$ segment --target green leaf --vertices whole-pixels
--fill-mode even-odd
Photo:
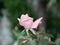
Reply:
[[[21,33],[20,31],[20,35],[25,35],[25,28]]]
[[[26,29],[27,36],[29,36],[29,29]]]
[[[35,35],[36,35],[36,32],[32,29],[30,29],[31,32]]]
[[[25,45],[37,45],[36,40],[30,40],[32,41],[27,41],[29,42]]]

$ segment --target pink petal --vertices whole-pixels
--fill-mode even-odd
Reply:
[[[23,23],[23,24],[25,28],[31,28],[31,27],[33,23],[33,21],[31,20],[29,20]]]
[[[25,14],[22,14],[21,19],[28,18],[29,17],[28,14],[24,15]]]
[[[40,21],[44,18],[42,17],[38,19],[33,23],[32,28],[37,28],[39,24],[43,23]]]
[[[33,20],[33,18],[29,17],[28,14],[24,14],[26,15],[22,14],[21,19],[22,22],[28,20]]]

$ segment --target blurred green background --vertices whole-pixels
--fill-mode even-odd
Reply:
[[[21,16],[21,14],[25,14],[28,13],[29,15],[30,16],[34,18],[35,20],[40,17],[42,17],[40,16],[44,17],[42,26],[43,26],[45,31],[48,33],[52,34],[52,35],[55,37],[51,39],[54,40],[55,40],[58,34],[59,36],[60,34],[60,0],[1,0],[0,3],[0,8],[1,6],[0,10],[2,8],[6,8],[8,10],[9,14],[8,16],[12,24],[12,29],[14,29],[16,25],[17,26],[18,26],[21,31],[22,29],[24,28],[20,26],[17,20],[17,18]]]

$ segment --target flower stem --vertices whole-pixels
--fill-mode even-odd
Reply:
[[[26,29],[27,36],[29,37],[29,29]]]

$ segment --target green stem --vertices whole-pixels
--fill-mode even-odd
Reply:
[[[29,36],[29,29],[26,29],[27,36]]]
[[[36,35],[36,32],[32,29],[30,29],[31,32],[35,35]]]

